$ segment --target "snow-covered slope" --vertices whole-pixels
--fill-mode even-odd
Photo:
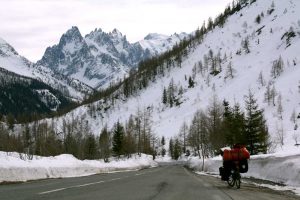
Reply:
[[[185,38],[188,38],[189,35],[185,33],[176,34],[176,33],[170,36],[154,33],[149,33],[144,39],[140,41],[139,42],[143,49],[147,49],[150,51],[151,55],[158,55],[168,50],[172,49],[173,46],[178,43]]]
[[[71,27],[61,38],[59,44],[47,48],[42,59],[37,62],[37,65],[45,66],[57,72],[77,79],[96,89],[102,89],[108,87],[111,82],[116,82],[122,79],[128,74],[130,70],[136,68],[139,62],[153,56],[161,53],[171,48],[188,34],[185,34],[166,36],[155,34],[148,35],[144,40],[132,44],[127,41],[126,36],[116,29],[109,33],[104,32],[100,29],[96,29],[90,33],[83,37],[77,27]]]
[[[7,43],[7,42],[0,38],[0,68],[2,68],[20,75],[36,79],[41,81],[51,86],[56,89],[60,90],[62,92],[68,97],[74,98],[79,100],[83,99],[84,95],[92,92],[93,90],[88,86],[82,83],[77,80],[69,78],[65,76],[55,73],[51,69],[41,66],[36,66],[25,58],[19,55],[12,46]]]
[[[300,65],[300,22],[299,18],[300,2],[275,0],[273,6],[271,1],[258,0],[232,15],[226,21],[223,28],[217,27],[208,33],[200,44],[195,47],[183,60],[181,66],[172,68],[166,73],[164,77],[158,78],[150,84],[146,90],[142,90],[139,95],[120,101],[116,100],[113,107],[109,109],[101,109],[110,102],[101,103],[102,101],[96,102],[91,106],[85,106],[78,108],[67,115],[67,117],[73,115],[77,116],[84,115],[90,122],[95,134],[99,134],[99,130],[106,124],[110,127],[119,120],[124,123],[131,114],[135,114],[138,109],[152,108],[152,117],[154,132],[159,135],[172,136],[178,133],[180,127],[184,121],[190,122],[197,109],[206,109],[215,94],[221,102],[225,98],[232,105],[237,102],[244,107],[244,96],[248,94],[249,89],[254,93],[260,107],[264,109],[273,144],[278,144],[278,129],[284,132],[284,143],[282,149],[293,149],[293,151],[299,151],[294,145],[296,136],[300,137],[299,129],[294,130],[295,124],[289,120],[294,110],[297,116],[300,111],[299,105],[300,101],[299,83]],[[179,97],[183,104],[170,108],[162,104],[163,89],[167,88],[172,79],[178,89],[181,85],[184,93]],[[209,50],[213,51],[215,56],[219,54],[222,59],[220,63],[221,71],[216,75],[212,75],[208,69],[200,73],[199,60],[204,65],[209,65],[204,62],[204,55],[208,55]],[[283,72],[275,78],[271,76],[271,70],[275,60],[281,58],[284,64]],[[266,103],[265,95],[269,84],[276,89],[275,105]],[[188,88],[187,77],[192,76],[195,82],[195,88]],[[233,68],[233,77],[228,76],[227,69],[230,62]],[[95,107],[97,111],[91,117],[88,112],[91,107]],[[278,113],[279,100],[283,109],[282,118]],[[243,46],[245,39],[249,44],[249,53]],[[259,14],[261,18],[260,24],[255,21]],[[261,73],[263,84],[258,81]],[[281,150],[281,144],[273,149]],[[299,126],[300,121],[296,118],[296,122]],[[296,34],[292,37],[288,37],[292,33]]]

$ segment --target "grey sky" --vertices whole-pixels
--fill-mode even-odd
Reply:
[[[116,28],[124,34],[130,42],[135,42],[142,39],[149,33],[158,33],[170,35],[176,32],[192,32],[206,20],[209,16],[214,17],[224,10],[225,6],[229,4],[232,0],[0,0],[0,37],[9,43],[22,55],[32,61],[35,61],[41,58],[46,48],[59,42],[61,35],[74,25],[77,25],[83,36],[87,34],[96,28],[100,28],[107,32],[109,32]]]

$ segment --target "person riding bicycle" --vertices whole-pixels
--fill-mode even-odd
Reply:
[[[231,170],[237,170],[241,173],[246,173],[248,170],[248,161],[247,161],[250,157],[250,155],[248,151],[245,146],[246,145],[239,144],[235,144],[232,149],[228,148],[224,148],[220,150],[221,155],[223,158],[223,167],[219,167],[221,178],[222,180],[227,181],[231,173]]]

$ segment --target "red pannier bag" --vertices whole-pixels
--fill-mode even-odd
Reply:
[[[231,150],[229,150],[225,149],[223,153],[223,160],[226,161],[238,161],[245,160],[250,158],[250,154],[246,148],[244,147],[242,148],[235,148]]]

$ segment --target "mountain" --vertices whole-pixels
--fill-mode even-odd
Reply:
[[[63,118],[71,119],[72,116],[83,116],[91,125],[92,130],[96,135],[106,124],[110,129],[117,122],[125,123],[131,115],[137,116],[141,110],[145,110],[152,113],[151,123],[153,132],[160,136],[174,137],[179,131],[184,122],[190,123],[198,109],[206,110],[217,99],[220,105],[225,98],[231,106],[238,103],[243,111],[245,111],[245,96],[251,91],[257,101],[259,108],[263,109],[270,135],[270,141],[273,145],[269,151],[278,151],[282,149],[288,151],[294,151],[294,144],[299,142],[300,95],[299,91],[300,57],[300,24],[298,12],[300,8],[300,2],[295,0],[288,1],[274,0],[273,2],[260,0],[251,0],[237,5],[233,8],[226,8],[225,13],[217,17],[216,22],[209,21],[205,27],[195,32],[195,37],[189,42],[181,42],[178,48],[162,56],[148,61],[137,73],[132,75],[118,88],[108,96],[88,105],[81,106],[63,117],[56,119],[59,124]],[[163,104],[164,89],[173,91],[174,105]]]
[[[60,92],[54,89],[42,82],[35,79],[19,75],[1,68],[0,69],[0,111],[1,115],[7,115],[11,114],[12,116],[16,117],[20,120],[28,121],[31,116],[39,114],[49,114],[55,111],[65,108],[73,104],[69,99],[68,99]]]
[[[74,100],[78,101],[82,100],[84,96],[92,93],[93,89],[77,80],[60,74],[56,73],[50,69],[40,65],[39,66],[35,65],[25,58],[19,55],[17,51],[10,45],[7,42],[0,38],[0,68],[13,72],[20,75],[36,79],[43,82],[60,91],[67,97]]]
[[[182,39],[190,37],[189,36],[189,35],[185,33],[176,34],[178,33],[176,33],[170,36],[154,33],[150,33],[142,40],[138,42],[142,47],[143,49],[147,49],[150,51],[151,55],[159,55],[163,53],[167,50],[170,50],[175,44],[179,44]]]
[[[77,79],[86,84],[96,89],[100,89],[106,88],[113,82],[117,82],[127,76],[130,70],[136,68],[139,62],[170,49],[182,38],[188,35],[184,34],[178,35],[176,34],[170,37],[156,34],[149,35],[142,41],[131,44],[121,32],[116,29],[109,33],[105,33],[100,29],[96,29],[90,33],[83,37],[77,27],[73,27],[64,34],[63,34],[58,44],[47,48],[42,59],[37,62],[36,66],[44,66],[60,74]]]

